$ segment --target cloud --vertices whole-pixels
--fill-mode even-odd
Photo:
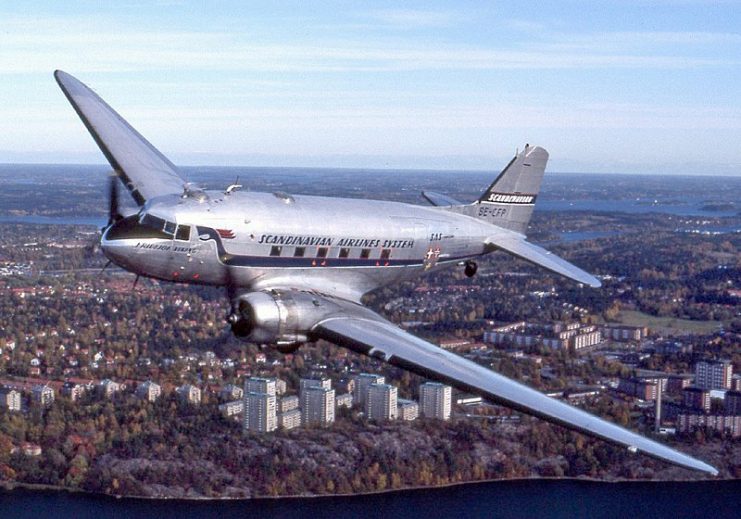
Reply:
[[[426,28],[438,28],[447,27],[465,20],[465,17],[459,14],[447,11],[435,11],[412,9],[384,9],[372,11],[365,13],[361,16],[380,23],[386,26],[403,29]]]
[[[44,73],[65,66],[75,73],[167,70],[299,73],[388,72],[435,70],[588,69],[613,68],[688,69],[702,67],[726,67],[739,65],[739,59],[714,52],[695,52],[696,47],[725,45],[734,48],[741,43],[741,35],[733,33],[689,32],[622,32],[583,34],[543,33],[536,39],[471,44],[451,43],[443,47],[431,47],[410,37],[391,41],[380,37],[347,37],[330,36],[303,41],[292,39],[287,42],[261,40],[238,33],[134,28],[97,17],[35,19],[16,17],[5,20],[0,37],[0,75]],[[446,12],[414,10],[380,10],[367,14],[382,23],[406,27],[432,27],[457,22],[457,16]]]

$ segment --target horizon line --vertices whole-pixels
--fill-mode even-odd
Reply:
[[[383,172],[396,172],[401,171],[447,173],[484,173],[495,174],[500,169],[486,169],[464,168],[459,169],[449,168],[382,167],[350,166],[319,166],[315,165],[307,166],[233,165],[186,164],[188,165],[175,165],[179,168],[222,168],[245,169],[320,170],[368,171]],[[591,175],[608,176],[612,175],[668,177],[706,177],[741,178],[741,172],[720,172],[716,171],[704,173],[670,172],[659,173],[655,172],[623,172],[615,171],[605,172],[583,171],[567,171],[547,170],[545,175]],[[112,169],[110,165],[103,163],[46,162],[0,162],[0,167],[25,166],[43,166],[96,167]]]

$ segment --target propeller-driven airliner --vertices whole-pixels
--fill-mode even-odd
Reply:
[[[500,250],[589,287],[599,288],[600,280],[526,239],[526,233],[549,156],[544,148],[525,145],[477,200],[467,204],[438,193],[423,192],[430,206],[381,201],[253,192],[234,184],[221,191],[203,189],[186,181],[178,168],[87,86],[66,72],[55,71],[55,79],[113,169],[109,221],[101,235],[100,246],[108,260],[137,275],[174,282],[226,287],[230,305],[228,322],[235,336],[253,343],[271,345],[286,353],[303,344],[321,339],[512,408],[680,466],[716,475],[716,468],[665,445],[614,424],[544,394],[406,332],[360,303],[367,292],[443,268],[457,266],[469,277],[476,274],[480,257]],[[119,178],[139,207],[138,212],[124,217],[118,210]]]

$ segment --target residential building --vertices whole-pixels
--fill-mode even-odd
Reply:
[[[691,432],[696,429],[708,428],[729,435],[734,438],[741,438],[741,415],[719,415],[688,413],[682,413],[677,416],[677,430],[684,433]]]
[[[11,388],[0,388],[0,407],[4,407],[10,411],[21,411],[22,402],[21,401],[21,394],[18,390]]]
[[[254,392],[246,391],[244,397],[243,402],[243,430],[257,432],[273,432],[277,427],[276,396],[274,392],[272,393]],[[265,387],[269,389],[275,389],[274,384]]]
[[[109,379],[104,379],[99,383],[98,387],[101,394],[106,398],[110,398],[116,393],[122,389],[122,385],[116,382]]]
[[[427,418],[435,418],[445,420],[449,420],[451,416],[452,388],[450,386],[435,382],[427,382],[420,385],[419,394],[420,392],[420,402],[419,404],[421,415]]]
[[[584,325],[579,322],[555,322],[546,324],[536,323],[528,323],[523,321],[498,327],[484,333],[483,338],[484,342],[507,346],[522,347],[528,347],[540,344],[552,349],[571,348],[577,352],[602,342],[602,332],[593,325]]]
[[[710,389],[731,389],[731,382],[733,374],[733,367],[730,361],[726,360],[720,361],[701,361],[696,364],[695,369],[695,380],[694,385],[701,388]]]
[[[301,378],[299,382],[299,405],[302,410],[305,406],[305,393],[308,389],[313,388],[332,389],[331,379],[324,377],[320,378]]]
[[[70,381],[66,381],[63,385],[61,391],[62,395],[67,397],[74,402],[80,399],[85,393],[87,389],[87,385],[75,382]]]
[[[53,389],[49,385],[45,384],[40,384],[32,387],[32,401],[35,403],[45,407],[50,405],[54,402],[55,398],[55,393]]]
[[[303,400],[303,405],[301,408],[303,426],[315,426],[324,427],[328,426],[335,421],[335,390],[319,386],[309,387],[302,392]]]
[[[162,391],[160,385],[155,383],[151,381],[147,381],[137,386],[136,394],[141,398],[150,402],[155,402],[161,395]]]
[[[244,403],[243,399],[239,399],[241,400],[237,400],[224,403],[218,406],[219,411],[226,417],[230,417],[238,415],[242,413],[244,407]]]
[[[366,395],[365,408],[366,418],[369,420],[383,421],[396,419],[398,415],[397,388],[389,384],[371,384]]]
[[[219,394],[220,398],[224,400],[232,401],[242,399],[244,395],[244,389],[234,384],[227,384],[223,386]]]
[[[280,398],[278,404],[278,412],[283,413],[297,409],[299,409],[299,397],[295,395],[291,395]]]
[[[366,373],[361,373],[353,378],[355,382],[355,385],[353,393],[353,403],[363,406],[365,405],[367,393],[370,386],[374,384],[385,384],[385,378],[381,375]]]
[[[602,328],[602,334],[606,339],[624,342],[635,341],[639,341],[648,335],[648,329],[645,327],[637,326],[615,325],[607,325]]]
[[[197,405],[201,403],[202,394],[201,389],[193,385],[187,384],[182,386],[181,386],[176,390],[179,396],[186,402],[192,404]]]
[[[690,387],[683,389],[683,402],[684,406],[693,409],[701,410],[707,412],[710,410],[711,404],[710,391],[703,388],[695,387]]]
[[[281,379],[276,379],[276,395],[280,396],[281,395],[285,394],[287,390],[287,385],[285,381]]]
[[[397,399],[397,407],[398,405],[397,417],[398,419],[408,421],[412,421],[417,419],[419,415],[419,407],[418,403],[412,400],[401,399]]]
[[[336,396],[336,407],[342,407],[351,408],[353,404],[353,395],[350,393],[345,393]]]
[[[658,391],[660,386],[655,381],[641,378],[630,378],[628,379],[620,379],[617,388],[618,391],[627,395],[635,397],[641,400],[650,401],[656,400]]]
[[[296,408],[289,410],[278,414],[278,425],[284,429],[288,430],[296,428],[301,426],[302,418],[302,414],[300,409]]]
[[[726,413],[732,415],[741,415],[741,391],[734,390],[732,391],[727,391],[725,395],[725,399],[724,403],[725,405]]]
[[[251,393],[261,393],[275,396],[277,392],[276,389],[276,379],[274,378],[250,377],[245,381],[244,394]]]
[[[666,392],[670,394],[680,394],[682,390],[691,385],[693,380],[694,376],[689,374],[668,374],[667,377]]]

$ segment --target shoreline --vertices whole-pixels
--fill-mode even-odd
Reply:
[[[699,484],[736,481],[741,483],[741,479],[728,477],[724,478],[693,480],[659,479],[644,480],[619,478],[610,480],[587,477],[520,477],[515,478],[489,479],[449,483],[441,485],[423,486],[412,486],[394,489],[389,489],[355,493],[313,494],[285,495],[280,496],[258,495],[247,497],[179,497],[132,495],[111,494],[87,491],[82,489],[53,485],[4,481],[0,481],[0,491],[11,492],[15,490],[65,492],[72,494],[79,494],[116,500],[138,500],[151,501],[155,500],[170,501],[217,501],[222,502],[263,500],[341,498],[347,498],[439,489],[446,489],[470,485],[479,485],[497,483],[510,483],[539,481],[578,482],[604,484],[608,485],[637,483],[644,484],[663,484],[667,483],[682,484]]]

